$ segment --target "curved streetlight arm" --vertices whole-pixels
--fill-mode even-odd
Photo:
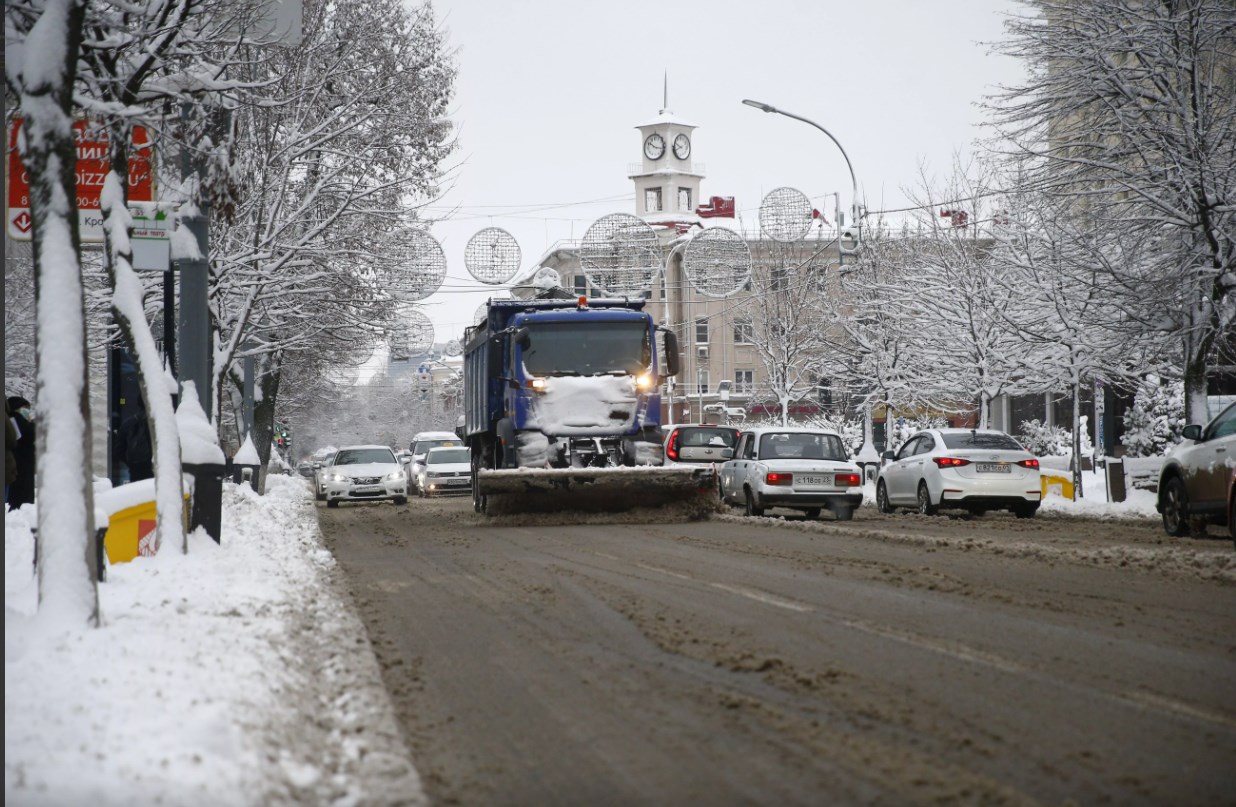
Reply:
[[[840,247],[840,240],[838,240],[838,248],[844,254],[856,254],[861,243],[861,218],[858,197],[856,176],[851,162],[844,148],[832,133],[817,123],[807,118],[777,108],[765,103],[749,99],[743,99],[742,103],[768,113],[779,114],[809,124],[825,134],[837,146],[844,159],[852,179],[852,205],[851,212],[857,234],[855,247],[851,248]]]

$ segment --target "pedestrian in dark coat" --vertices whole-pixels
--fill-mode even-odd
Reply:
[[[120,429],[118,450],[121,458],[128,467],[130,482],[153,478],[152,445],[147,412],[142,399],[138,398],[136,410],[123,422]]]
[[[17,474],[9,489],[8,501],[10,508],[17,508],[26,503],[33,503],[35,496],[36,464],[36,442],[35,427],[30,402],[21,396],[11,396],[7,401],[9,409],[13,412],[12,421],[18,435],[15,451]]]
[[[19,439],[13,417],[13,413],[6,400],[6,464],[5,487],[5,503],[9,502],[9,490],[17,475],[16,446]]]

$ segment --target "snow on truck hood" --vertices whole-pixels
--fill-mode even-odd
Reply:
[[[584,377],[567,376],[545,378],[545,390],[533,400],[533,410],[537,427],[546,434],[566,434],[592,432],[599,428],[611,429],[631,425],[636,414],[637,401],[634,377],[626,376],[602,376]]]

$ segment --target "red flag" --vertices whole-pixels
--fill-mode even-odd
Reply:
[[[720,217],[729,218],[735,218],[735,204],[734,197],[726,197],[712,196],[708,203],[700,205],[696,208],[695,213],[702,218]]]

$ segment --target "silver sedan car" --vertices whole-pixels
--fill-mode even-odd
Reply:
[[[338,450],[329,466],[322,469],[323,485],[327,507],[335,508],[342,501],[361,501],[390,500],[397,504],[406,504],[408,499],[408,473],[389,447],[380,445],[346,446]]]

